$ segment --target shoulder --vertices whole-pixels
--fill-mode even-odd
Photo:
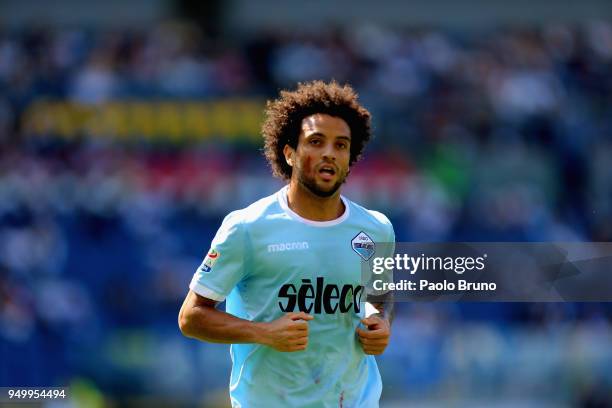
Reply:
[[[345,201],[349,203],[351,213],[351,217],[361,224],[366,228],[377,232],[378,235],[384,240],[394,240],[395,238],[393,227],[391,222],[387,216],[381,212],[368,209],[344,197]]]
[[[272,195],[261,199],[244,208],[230,212],[223,220],[213,240],[213,244],[218,244],[222,242],[228,243],[233,242],[234,244],[247,241],[252,225],[257,223],[261,220],[264,220],[274,213],[279,211],[275,208],[278,207],[276,194]]]
[[[263,198],[255,202],[244,208],[230,212],[223,221],[223,225],[231,225],[238,226],[243,228],[255,223],[279,212],[280,212],[280,205],[278,204],[277,193]]]

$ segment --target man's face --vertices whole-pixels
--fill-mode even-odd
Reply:
[[[346,178],[349,171],[351,134],[349,126],[343,119],[325,114],[314,114],[303,118],[301,125],[301,129],[296,150],[287,145],[284,151],[286,160],[292,167],[292,181],[296,181],[316,195],[322,197],[328,197],[336,193]]]

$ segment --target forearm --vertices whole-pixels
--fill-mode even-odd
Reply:
[[[253,322],[236,317],[228,313],[213,308],[197,307],[192,308],[183,324],[181,324],[181,330],[185,336],[209,342],[230,344],[231,343],[261,343],[261,323]]]
[[[236,317],[213,307],[201,306],[192,306],[186,311],[181,313],[179,321],[179,325],[182,332],[185,336],[209,342],[218,343],[262,343],[263,336],[262,335],[263,328],[261,323],[253,322]]]

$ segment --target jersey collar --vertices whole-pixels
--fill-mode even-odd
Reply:
[[[316,221],[307,219],[299,215],[289,208],[287,196],[288,190],[288,185],[280,190],[277,194],[279,203],[282,209],[292,218],[296,220],[305,224],[317,227],[328,227],[340,224],[341,223],[348,218],[350,211],[348,200],[344,196],[340,196],[343,203],[344,203],[345,209],[342,215],[334,220],[324,221]]]

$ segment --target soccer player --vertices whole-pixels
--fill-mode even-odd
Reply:
[[[277,192],[227,216],[213,239],[211,248],[191,281],[190,290],[179,313],[179,326],[185,336],[214,343],[231,343],[232,371],[230,381],[230,399],[233,407],[378,407],[382,386],[374,355],[381,354],[389,343],[391,302],[374,303],[375,313],[366,318],[366,295],[361,280],[361,266],[373,256],[378,243],[393,243],[395,239],[391,223],[383,214],[365,209],[340,195],[340,189],[371,136],[370,113],[358,103],[357,96],[350,86],[315,81],[301,84],[295,91],[282,91],[278,99],[268,102],[263,130],[266,157],[275,175],[287,181],[288,185]],[[226,298],[226,312],[217,309],[217,305]]]

